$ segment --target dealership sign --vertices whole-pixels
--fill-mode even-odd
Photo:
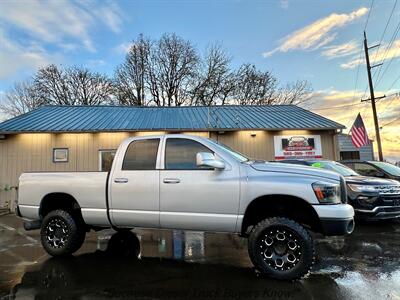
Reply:
[[[275,159],[301,158],[322,158],[321,138],[320,135],[298,135],[288,136],[274,136]]]

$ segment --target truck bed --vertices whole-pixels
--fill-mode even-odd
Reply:
[[[109,225],[107,215],[106,195],[107,177],[107,172],[43,172],[39,173],[23,173],[20,177],[18,203],[21,214],[28,219],[39,219],[39,204],[44,197],[52,193],[65,193],[74,197],[81,207],[82,215],[84,219],[88,224],[97,225]]]

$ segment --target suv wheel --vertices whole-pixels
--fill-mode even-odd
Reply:
[[[287,218],[276,217],[263,220],[253,228],[250,234],[248,242],[248,249],[250,258],[256,269],[263,274],[277,279],[288,280],[299,279],[309,272],[314,262],[314,245],[311,237],[304,227],[297,223]]]
[[[74,219],[70,213],[63,210],[55,210],[46,215],[42,223],[41,232],[41,241],[43,246],[47,253],[53,256],[63,256],[72,254],[82,246],[85,238],[85,231],[78,221]]]

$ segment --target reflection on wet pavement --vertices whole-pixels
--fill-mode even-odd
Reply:
[[[247,255],[247,241],[234,235],[164,230],[154,231],[140,230],[116,232],[109,230],[88,234],[85,244],[74,256],[62,259],[49,257],[40,246],[38,231],[26,232],[22,229],[20,220],[11,215],[0,217],[0,298],[9,299],[41,298],[62,299],[77,298],[94,299],[113,298],[170,299],[319,299],[400,299],[400,223],[385,223],[359,224],[351,236],[325,239],[319,236],[315,236],[318,254],[317,263],[311,275],[301,281],[289,282],[282,282],[260,277],[253,269]]]

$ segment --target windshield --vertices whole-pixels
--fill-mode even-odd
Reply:
[[[391,164],[384,162],[371,161],[370,163],[380,168],[391,175],[396,176],[400,176],[400,168]]]
[[[241,162],[244,162],[249,161],[249,158],[248,158],[244,155],[219,142],[211,139],[208,140],[210,141],[219,148],[232,155],[236,158]]]
[[[346,177],[349,176],[359,176],[359,174],[354,171],[346,166],[336,162],[324,161],[318,161],[311,163],[311,166],[333,171],[338,173]]]

